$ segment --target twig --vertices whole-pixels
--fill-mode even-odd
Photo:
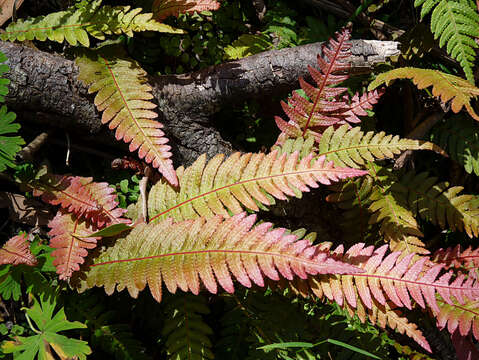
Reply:
[[[420,139],[438,122],[444,118],[446,112],[438,111],[430,115],[410,132],[407,137],[413,139]],[[402,168],[410,159],[412,155],[413,151],[412,150],[408,150],[401,154],[395,162],[394,166],[394,170],[398,170]]]
[[[65,162],[66,166],[70,167],[70,153],[71,143],[70,138],[68,132],[65,132],[67,145],[67,150]]]
[[[19,152],[16,156],[19,161],[32,161],[34,155],[41,147],[46,141],[48,138],[50,134],[49,132],[42,132],[42,133],[35,137],[36,138],[32,141]]]

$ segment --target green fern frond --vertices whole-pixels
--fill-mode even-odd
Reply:
[[[390,172],[384,171],[380,171],[378,167],[373,167],[371,172],[373,176],[368,176],[358,181],[334,188],[335,193],[328,195],[327,201],[339,203],[341,208],[349,208],[359,204],[363,210],[367,205],[367,216],[369,224],[377,224],[380,226],[379,231],[390,246],[393,251],[401,251],[407,253],[430,254],[424,244],[420,239],[423,235],[415,218],[413,212],[409,209],[407,199],[397,194],[399,193],[393,191],[393,186],[397,180]],[[361,189],[360,193],[357,189]]]
[[[271,41],[268,36],[264,35],[259,35],[243,34],[236,40],[231,44],[224,48],[225,55],[228,60],[239,59],[265,51],[271,48],[273,45]]]
[[[474,77],[472,69],[474,64],[475,54],[475,49],[479,47],[474,38],[479,37],[479,15],[476,9],[471,6],[471,2],[467,0],[415,0],[415,7],[422,6],[421,13],[421,19],[433,9],[431,17],[431,30],[434,35],[435,39],[439,38],[439,46],[442,47],[447,44],[446,49],[448,53],[459,62],[465,73],[468,80],[474,84]]]
[[[392,80],[399,79],[411,79],[418,89],[423,89],[432,86],[432,94],[440,99],[444,103],[451,101],[451,109],[454,113],[458,113],[464,107],[472,118],[479,121],[479,115],[474,110],[470,102],[479,96],[479,89],[467,81],[459,77],[436,70],[415,68],[409,67],[405,67],[391,70],[387,72],[379,74],[373,82],[371,82],[368,88],[370,90],[376,88],[384,83],[389,84]]]
[[[407,200],[409,208],[422,218],[429,221],[443,229],[457,230],[466,232],[470,238],[479,236],[479,203],[474,201],[477,198],[473,195],[459,194],[464,190],[462,186],[451,186],[446,182],[437,182],[437,177],[429,177],[427,173],[416,174],[412,171],[404,176],[396,183],[391,187],[391,191],[397,194]]]
[[[108,123],[110,129],[116,129],[115,136],[118,140],[123,139],[126,143],[130,143],[129,147],[130,151],[138,150],[140,158],[159,170],[172,185],[178,185],[171,158],[170,147],[164,133],[161,129],[163,125],[156,119],[158,114],[152,110],[157,105],[150,101],[154,97],[151,93],[152,89],[147,83],[146,72],[133,60],[129,59],[118,49],[114,47],[103,47],[100,52],[89,52],[76,59],[80,71],[78,79],[89,86],[89,93],[98,92],[94,101],[99,111],[103,111],[102,118],[102,124]]]
[[[67,41],[72,46],[80,44],[88,48],[90,44],[89,35],[100,40],[105,40],[105,35],[124,34],[131,37],[134,32],[149,31],[172,33],[183,33],[183,31],[152,19],[153,13],[141,13],[141,8],[132,9],[128,6],[100,6],[102,0],[96,0],[78,8],[74,6],[64,11],[57,12],[44,16],[23,20],[21,19],[9,25],[0,36],[3,41],[48,40],[59,42]]]
[[[135,337],[132,329],[124,315],[115,310],[113,310],[105,302],[100,293],[90,291],[86,293],[67,297],[66,310],[69,318],[86,323],[88,330],[83,331],[84,337],[92,347],[99,349],[110,355],[112,359],[129,360],[147,360],[151,359],[146,353],[145,346]]]
[[[209,314],[209,311],[206,300],[203,296],[197,295],[178,293],[167,299],[165,314],[166,320],[162,332],[162,336],[166,339],[165,343],[167,350],[167,358],[170,360],[192,360],[215,359],[212,349],[212,344],[209,338],[214,332],[203,319],[203,315]]]
[[[430,136],[431,141],[439,145],[450,155],[452,159],[456,161],[463,166],[467,173],[473,173],[479,176],[479,127],[476,122],[459,116],[444,122],[439,126],[434,127]]]
[[[264,286],[264,279],[278,280],[282,277],[292,280],[294,276],[306,277],[310,274],[329,273],[356,273],[356,267],[337,261],[311,244],[308,240],[296,240],[295,235],[284,235],[284,229],[271,229],[272,223],[263,223],[253,228],[256,219],[254,215],[246,217],[244,213],[225,219],[219,216],[173,223],[171,218],[157,224],[138,224],[126,238],[119,238],[114,245],[105,249],[77,279],[76,286],[81,290],[95,286],[104,286],[106,294],[112,294],[115,289],[119,291],[127,288],[131,296],[136,297],[148,284],[152,297],[161,302],[163,282],[170,293],[174,293],[179,289],[198,294],[202,285],[211,293],[218,293],[218,284],[229,293],[234,292],[233,277],[243,286],[251,287],[253,283],[259,286]]]
[[[322,135],[318,145],[318,156],[324,155],[328,161],[333,161],[336,166],[349,167],[356,168],[365,166],[367,162],[389,158],[393,158],[397,155],[406,150],[432,150],[441,153],[445,153],[439,147],[429,142],[425,141],[410,139],[401,139],[399,136],[387,135],[383,132],[375,133],[372,131],[365,133],[358,127],[351,128],[347,124],[336,129],[332,126],[327,128]]]
[[[276,150],[266,155],[262,153],[255,154],[249,153],[245,154],[235,153],[225,160],[223,155],[217,155],[207,163],[205,155],[201,156],[195,163],[186,169],[178,168],[177,173],[180,185],[179,189],[174,187],[162,180],[153,186],[149,194],[148,203],[148,211],[151,221],[172,217],[176,220],[192,219],[201,216],[208,216],[217,215],[229,216],[229,212],[237,214],[243,211],[245,207],[257,212],[262,205],[274,205],[274,198],[281,200],[286,200],[288,196],[300,197],[303,192],[308,192],[310,188],[315,188],[319,183],[328,185],[341,179],[364,175],[367,171],[345,168],[333,167],[331,163],[324,162],[324,156],[313,161],[313,153],[299,161],[299,154],[296,152],[289,156],[284,154],[280,156]]]

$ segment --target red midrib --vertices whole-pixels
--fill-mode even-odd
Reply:
[[[343,44],[345,40],[345,36],[342,36],[340,41],[337,47],[337,51],[334,54],[333,58],[331,60],[330,58],[330,63],[327,69],[327,71],[324,75],[324,80],[321,85],[320,85],[318,94],[315,99],[313,106],[309,115],[303,131],[302,136],[304,137],[311,121],[313,114],[314,113],[319,102],[328,79],[331,74],[333,68],[335,64],[337,58],[341,50]]]
[[[213,253],[238,254],[275,257],[284,258],[296,262],[300,262],[307,265],[316,266],[321,265],[316,261],[311,260],[304,258],[299,258],[292,255],[286,254],[266,252],[262,251],[246,250],[231,250],[227,249],[223,250],[215,249],[208,250],[197,250],[177,252],[155,255],[136,258],[124,259],[113,260],[90,265],[92,267],[100,266],[117,263],[129,262],[138,261],[168,257],[184,255],[206,254]]]

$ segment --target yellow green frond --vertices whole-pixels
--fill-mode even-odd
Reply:
[[[101,40],[105,39],[105,35],[124,34],[131,37],[134,32],[153,31],[171,33],[183,33],[183,31],[152,19],[153,13],[141,13],[141,8],[132,9],[128,6],[100,6],[102,0],[96,0],[77,8],[73,6],[66,10],[34,18],[22,19],[10,24],[0,36],[3,41],[11,41],[38,40],[42,41],[49,40],[61,43],[65,41],[74,46],[80,44],[89,48],[90,42],[88,35]]]
[[[440,99],[444,103],[451,101],[451,108],[454,113],[458,113],[464,106],[470,116],[479,122],[479,116],[474,110],[470,102],[479,96],[479,89],[473,85],[468,81],[453,75],[444,73],[438,70],[414,68],[410,67],[405,67],[392,70],[378,75],[374,81],[370,83],[368,89],[374,89],[384,83],[388,84],[391,81],[397,79],[411,79],[418,89],[423,89],[432,86],[432,94]]]
[[[115,48],[103,48],[97,52],[86,52],[75,61],[80,68],[79,79],[89,86],[89,93],[97,93],[94,102],[99,111],[103,111],[102,118],[102,123],[108,123],[110,129],[116,129],[115,135],[118,140],[123,139],[126,143],[130,143],[129,150],[134,151],[138,150],[139,157],[159,170],[171,184],[177,185],[177,180],[171,158],[171,147],[167,144],[168,140],[161,129],[163,125],[157,120],[157,113],[151,110],[157,106],[150,100],[154,98],[151,93],[152,89],[147,83],[146,72],[133,60],[126,57]]]

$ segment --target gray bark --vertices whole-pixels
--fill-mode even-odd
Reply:
[[[270,51],[236,61],[223,64],[185,75],[150,77],[154,95],[159,105],[160,119],[165,125],[165,131],[173,148],[176,163],[188,164],[195,160],[199,154],[207,153],[210,157],[220,152],[228,154],[232,151],[231,145],[221,138],[220,132],[211,125],[210,116],[224,107],[249,98],[269,97],[289,91],[297,87],[297,79],[301,76],[307,76],[307,65],[316,65],[316,54],[322,54],[322,42],[288,49]],[[11,80],[10,91],[7,97],[7,104],[25,120],[43,124],[55,128],[62,128],[91,135],[104,143],[105,138],[109,136],[101,126],[99,114],[92,103],[93,96],[87,93],[86,87],[77,80],[78,70],[74,62],[58,55],[47,53],[22,45],[0,41],[0,49],[8,58],[10,69],[6,76]],[[369,70],[375,63],[384,61],[387,57],[398,53],[397,48],[398,43],[354,40],[350,61],[353,72]]]

